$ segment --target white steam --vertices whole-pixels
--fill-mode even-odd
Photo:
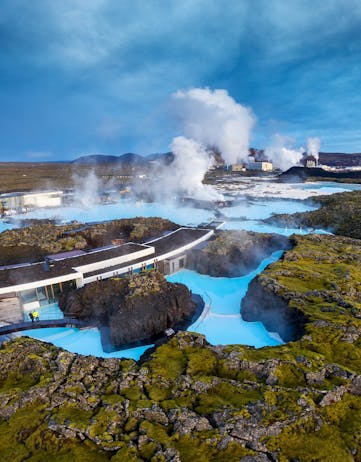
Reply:
[[[185,195],[200,199],[209,200],[222,199],[223,197],[212,188],[203,184],[204,175],[215,161],[209,150],[216,148],[220,151],[225,162],[231,164],[248,160],[251,131],[255,123],[255,118],[250,109],[239,104],[224,90],[215,90],[195,88],[187,91],[178,91],[172,95],[172,109],[178,120],[182,135],[173,139],[171,146],[174,157],[174,161],[169,168],[164,169],[159,178],[159,184],[171,194],[176,195]]]
[[[296,149],[292,147],[292,139],[276,134],[274,138],[272,145],[266,148],[265,153],[269,161],[272,161],[273,165],[283,171],[287,170],[292,167],[299,164],[303,156],[304,148]]]
[[[307,152],[308,154],[314,156],[318,161],[319,157],[320,143],[320,139],[316,137],[312,138],[308,138],[307,141]]]
[[[179,91],[172,95],[172,99],[174,112],[180,121],[182,132],[186,137],[190,138],[207,147],[212,146],[217,147],[222,154],[224,161],[228,164],[233,164],[238,162],[247,160],[251,131],[255,123],[255,117],[250,109],[238,103],[230,96],[226,90],[220,89],[213,91],[207,88],[196,88],[186,91]]]
[[[100,199],[99,194],[101,186],[101,181],[92,170],[91,172],[84,177],[77,174],[73,175],[74,191],[74,202],[84,207],[88,208],[95,204],[99,203]]]
[[[202,183],[205,173],[213,163],[212,159],[209,153],[201,144],[191,139],[180,136],[173,139],[171,147],[175,157],[171,166],[172,170],[169,180],[173,186],[169,189],[173,190],[175,189],[184,195],[198,199],[212,200],[213,199],[220,199],[220,195],[210,187]]]

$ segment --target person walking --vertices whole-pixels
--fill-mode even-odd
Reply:
[[[39,313],[36,311],[34,311],[33,314],[34,321],[38,321],[40,320],[39,317]]]
[[[32,323],[33,321],[34,323],[34,317],[32,312],[29,313],[29,317]]]

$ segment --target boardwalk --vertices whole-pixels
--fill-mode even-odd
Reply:
[[[7,335],[17,332],[28,330],[41,328],[58,327],[74,327],[79,328],[90,327],[94,325],[93,323],[72,318],[60,318],[62,319],[42,320],[35,322],[25,322],[25,321],[12,324],[5,325],[0,327],[0,336]]]

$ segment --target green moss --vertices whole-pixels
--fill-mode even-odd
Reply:
[[[168,435],[167,431],[165,427],[155,422],[143,421],[140,425],[140,430],[146,433],[149,438],[162,444],[162,445],[169,446],[171,441],[170,437]]]
[[[225,449],[222,450],[217,448],[216,444],[202,441],[191,436],[184,436],[175,441],[174,446],[179,451],[182,462],[210,462],[208,461],[217,462],[239,462],[241,457],[251,454],[252,452],[235,443],[231,444]]]
[[[207,415],[222,407],[240,408],[241,407],[248,403],[259,400],[262,396],[258,390],[245,390],[236,387],[226,382],[222,382],[210,389],[206,393],[198,395],[197,399],[198,403],[195,409],[198,413]]]
[[[175,341],[177,340],[173,339],[169,342],[159,347],[153,355],[152,359],[147,364],[153,376],[158,376],[162,378],[162,380],[174,380],[185,372],[186,358],[182,350],[178,349]]]
[[[102,400],[104,404],[116,404],[124,401],[124,396],[119,394],[110,394],[108,395],[104,395],[102,396]]]
[[[274,391],[267,389],[264,394],[265,401],[267,405],[264,412],[264,417],[262,421],[264,425],[269,425],[275,422],[287,420],[291,417],[299,415],[302,409],[298,402],[300,395],[296,390],[280,390]],[[311,406],[315,403],[306,396],[301,396],[304,400],[308,401]]]
[[[135,385],[122,389],[120,392],[124,397],[132,401],[136,401],[140,399],[142,395],[142,390],[137,386]]]
[[[54,416],[55,420],[60,424],[67,423],[70,428],[76,428],[85,431],[94,412],[85,410],[81,408],[75,404],[70,404],[68,405],[63,405],[58,408],[57,412]]]
[[[202,348],[188,348],[186,351],[188,358],[187,370],[186,373],[192,376],[201,375],[214,375],[216,371],[217,364],[217,360],[215,354],[209,350]]]
[[[146,391],[150,399],[158,402],[163,401],[169,399],[172,393],[172,389],[168,387],[160,386],[159,386],[155,384],[154,385],[150,385],[146,386]]]
[[[119,449],[115,455],[111,458],[111,462],[142,462],[142,458],[141,460],[137,455],[137,450],[133,447],[129,447],[124,443],[123,442],[123,447]]]
[[[38,382],[38,378],[33,376],[31,373],[26,374],[22,374],[18,372],[11,372],[0,381],[0,391],[1,393],[9,391],[26,391]]]
[[[320,429],[316,428],[314,422],[308,420],[297,423],[288,427],[279,435],[270,439],[267,445],[270,450],[278,452],[280,462],[287,462],[291,460],[297,460],[301,462],[334,462],[351,462],[355,461],[336,428],[326,424],[322,425]]]
[[[278,379],[278,385],[285,387],[296,387],[305,385],[305,380],[303,372],[297,368],[296,364],[288,364],[286,363],[279,366],[276,371],[276,375]]]

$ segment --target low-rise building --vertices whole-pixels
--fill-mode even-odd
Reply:
[[[9,210],[13,210],[17,212],[21,212],[27,209],[35,208],[50,207],[54,207],[61,206],[62,204],[63,191],[45,191],[41,192],[19,192],[0,194],[0,203],[4,209]]]
[[[78,250],[47,256],[43,262],[23,264],[0,267],[0,297],[17,295],[21,301],[24,310],[34,309],[51,301],[55,301],[60,293],[70,288],[82,287],[87,284],[99,280],[115,277],[149,268],[157,268],[167,274],[176,271],[186,265],[186,252],[212,236],[215,228],[209,228],[180,228],[166,235],[142,244],[128,242],[120,245],[111,245],[89,251]]]
[[[265,171],[265,172],[269,171],[273,171],[273,166],[272,162],[264,161],[256,161],[252,162],[249,162],[247,166],[247,170],[261,171]]]

